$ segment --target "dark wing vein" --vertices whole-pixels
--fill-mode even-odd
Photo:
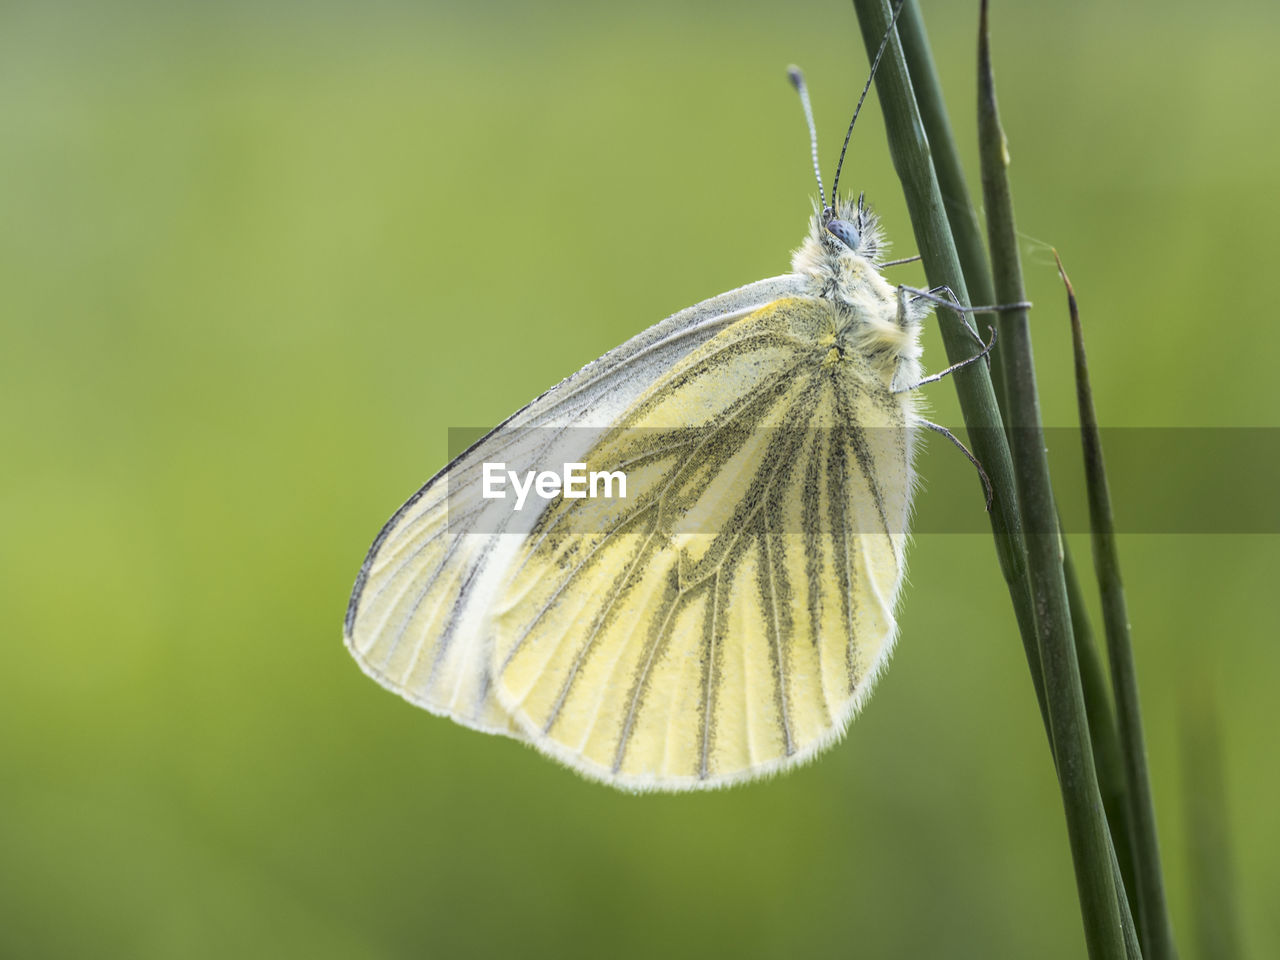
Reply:
[[[678,570],[674,565],[670,572],[669,581],[663,602],[667,610],[662,620],[646,639],[645,644],[644,664],[633,682],[629,695],[629,704],[616,751],[612,769],[615,774],[620,770],[631,735],[638,710],[647,691],[649,677],[654,663],[666,645],[668,638],[667,632],[672,618],[688,594],[679,589]]]
[[[719,688],[720,679],[716,669],[721,647],[718,643],[721,605],[720,586],[720,574],[718,569],[713,576],[704,638],[702,733],[700,748],[699,777],[704,780],[708,775],[708,761],[714,725],[714,700]]]
[[[811,640],[817,665],[818,687],[824,713],[830,719],[832,715],[826,695],[825,677],[822,652],[824,576],[822,568],[823,542],[824,534],[821,530],[821,498],[822,468],[829,429],[813,429],[810,434],[810,449],[803,489],[802,521],[807,587],[807,603]],[[833,530],[824,535],[834,542],[837,533]]]
[[[827,475],[828,495],[831,527],[837,548],[841,577],[841,608],[844,618],[846,634],[845,657],[850,695],[854,691],[856,684],[854,613],[853,606],[855,571],[853,564],[850,524],[847,514],[848,480],[848,457],[843,439],[844,425],[838,424],[832,429]]]
[[[614,605],[628,584],[642,557],[646,556],[653,544],[655,534],[651,532],[622,576],[616,579],[609,592],[605,606],[595,617],[590,631],[585,641],[580,648],[559,693],[544,727],[544,732],[548,732],[559,716],[583,665]]]
[[[765,626],[770,635],[773,664],[780,721],[784,737],[786,754],[790,756],[794,751],[786,688],[786,668],[784,652],[782,646],[782,627],[778,601],[778,589],[775,577],[780,571],[775,570],[768,519],[768,509],[761,512],[761,529],[760,540],[762,548],[762,592],[767,598],[769,615]]]

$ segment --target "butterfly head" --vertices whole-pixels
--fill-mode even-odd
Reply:
[[[838,257],[851,254],[874,265],[884,245],[877,217],[865,206],[861,193],[855,203],[836,201],[836,206],[825,206],[815,218],[815,228],[825,247],[833,255]]]
[[[859,197],[856,201],[837,201],[835,205],[817,208],[811,220],[809,233],[793,256],[793,269],[815,278],[828,293],[835,292],[853,280],[875,271],[887,244],[883,238],[878,219]]]

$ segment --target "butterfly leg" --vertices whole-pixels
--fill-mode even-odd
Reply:
[[[962,368],[988,356],[996,341],[996,329],[993,325],[990,329],[990,340],[983,344],[983,349],[977,354],[949,366],[938,373],[922,379],[915,383],[901,388],[893,389],[894,394],[914,390],[929,383],[936,382]]]
[[[1029,301],[1019,301],[1007,304],[976,306],[969,306],[962,304],[949,286],[943,285],[927,290],[901,285],[900,289],[919,297],[963,313],[994,313],[1015,310],[1026,310],[1032,308],[1033,304]],[[938,292],[944,292],[949,295],[951,299],[945,300],[938,296]]]
[[[962,319],[964,314],[994,313],[1012,310],[1027,310],[1034,305],[1028,301],[1020,301],[1012,303],[986,306],[965,306],[948,285],[943,285],[927,290],[899,285],[900,295],[903,290],[916,298],[923,299],[939,305],[947,307],[961,315]],[[975,329],[966,322],[965,325],[978,343],[983,343]],[[950,299],[943,299],[938,293],[945,293]]]
[[[923,419],[917,419],[918,423],[942,435],[956,445],[976,469],[984,486],[986,499],[985,504],[986,511],[990,512],[993,498],[993,489],[989,478],[981,464],[974,454],[953,434],[945,427]]]
[[[889,267],[898,266],[922,260],[922,256],[918,254],[913,256],[884,262],[876,264],[878,270]]]
[[[966,315],[966,309],[952,289],[944,284],[926,290],[922,290],[904,285],[899,285],[898,289],[900,317],[905,309],[904,296],[908,293],[913,294],[912,299],[926,299],[936,304],[947,306],[952,308],[976,343],[981,347],[984,343],[974,326],[970,323]],[[943,300],[940,294],[945,294],[947,299]]]
[[[969,322],[965,314],[958,298],[950,288],[944,285],[932,288],[928,291],[923,291],[900,284],[897,289],[898,307],[898,320],[899,326],[905,324],[907,315],[907,294],[911,292],[913,301],[918,299],[927,298],[938,303],[944,303],[949,306],[962,308],[957,311],[957,315],[971,336],[980,346],[985,345],[976,330]],[[944,301],[935,295],[944,292],[950,296],[950,301]]]

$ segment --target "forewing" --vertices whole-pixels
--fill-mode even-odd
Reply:
[[[652,384],[721,331],[770,302],[797,292],[802,282],[797,276],[783,276],[734,290],[672,316],[583,368],[516,413],[430,480],[387,523],[374,542],[357,579],[347,611],[344,633],[347,647],[367,674],[417,705],[481,730],[523,737],[522,729],[493,695],[491,613],[502,581],[540,512],[533,507],[513,514],[508,504],[480,497],[480,463],[501,461],[517,473],[579,459]]]
[[[594,778],[635,789],[687,789],[722,785],[801,762],[840,734],[870,688],[893,643],[911,482],[905,407],[855,358],[842,357],[831,347],[835,323],[827,301],[789,297],[733,324],[679,362],[634,403],[584,457],[590,470],[647,470],[653,475],[626,504],[564,499],[545,511],[508,561],[512,569],[495,598],[493,664],[497,699],[534,745]]]

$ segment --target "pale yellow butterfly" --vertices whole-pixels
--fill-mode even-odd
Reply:
[[[626,789],[686,790],[727,785],[801,764],[841,735],[870,692],[894,645],[913,490],[914,428],[921,425],[913,389],[921,383],[919,328],[930,294],[891,285],[878,272],[883,244],[876,219],[865,207],[834,198],[832,208],[821,201],[788,274],[743,286],[679,312],[587,365],[516,413],[433,477],[387,523],[371,547],[352,594],[345,624],[345,642],[364,672],[405,699],[475,729],[515,737],[592,778]],[[575,485],[628,474],[634,487],[627,497],[568,497]],[[534,491],[534,474],[563,466],[567,475]],[[798,71],[792,72],[812,131],[808,97]]]

